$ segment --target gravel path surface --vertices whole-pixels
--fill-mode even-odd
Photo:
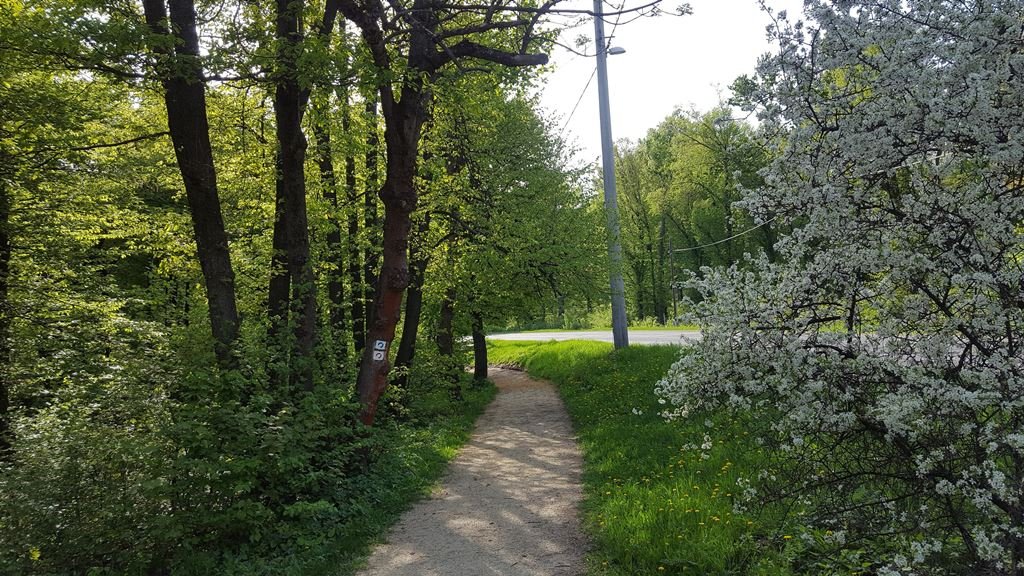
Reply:
[[[551,384],[531,379],[523,373],[491,368],[491,374],[500,392],[478,421],[472,438],[451,463],[443,484],[434,495],[405,513],[384,544],[378,547],[358,576],[566,576],[583,574],[583,558],[587,544],[581,530],[577,508],[582,496],[580,480],[582,461],[568,415]]]

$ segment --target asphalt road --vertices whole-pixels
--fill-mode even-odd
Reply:
[[[488,336],[489,339],[498,340],[534,341],[565,340],[587,340],[607,342],[614,342],[611,330],[603,331],[586,330],[588,331],[531,332],[496,334]],[[629,344],[634,345],[680,344],[689,341],[700,339],[700,332],[693,330],[633,330],[628,333]]]

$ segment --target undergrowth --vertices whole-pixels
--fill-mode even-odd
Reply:
[[[429,491],[470,433],[475,420],[495,394],[493,384],[462,383],[462,401],[453,400],[449,384],[431,370],[415,370],[404,391],[392,386],[382,400],[376,426],[367,429],[356,423],[357,405],[334,393],[316,391],[296,407],[284,406],[270,416],[249,406],[211,401],[164,417],[157,409],[135,409],[131,426],[117,426],[125,418],[111,411],[80,414],[60,403],[47,413],[63,410],[58,416],[35,418],[35,436],[23,435],[16,467],[0,462],[0,575],[181,576],[343,576],[352,574],[405,508]],[[149,406],[153,399],[132,397],[121,406]],[[170,450],[175,439],[191,450]]]

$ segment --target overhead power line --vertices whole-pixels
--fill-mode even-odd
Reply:
[[[593,80],[597,70],[595,66],[585,86],[581,92],[570,114],[564,123],[559,133],[564,133],[575,113],[578,107],[588,90],[590,85]]]
[[[671,250],[674,252],[684,252],[697,250],[714,246],[735,239],[751,232],[769,224],[776,220],[780,216],[776,216],[768,220],[750,228],[746,229],[731,236],[717,241],[697,246]]]

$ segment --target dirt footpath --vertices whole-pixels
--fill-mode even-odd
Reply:
[[[478,421],[473,436],[451,464],[441,486],[432,497],[413,506],[389,534],[387,542],[376,549],[360,576],[565,576],[582,574],[586,542],[582,534],[577,509],[582,496],[580,481],[582,461],[566,411],[551,384],[531,379],[523,373],[492,368],[491,374],[500,392]]]

